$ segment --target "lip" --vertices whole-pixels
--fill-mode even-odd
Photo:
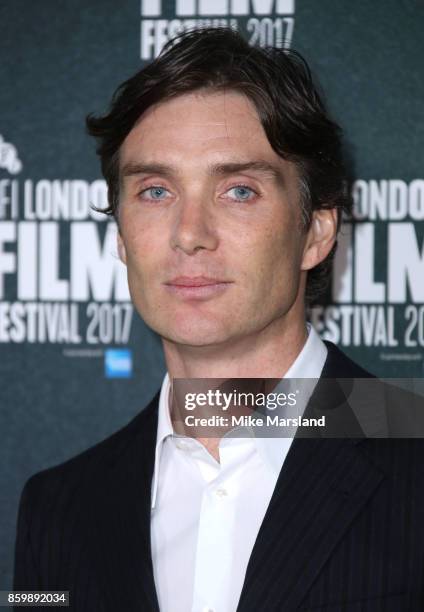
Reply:
[[[202,276],[197,276],[193,277],[187,276],[179,276],[165,283],[165,286],[167,290],[181,297],[200,299],[208,298],[224,292],[232,283],[232,281],[227,281],[222,279]]]
[[[197,287],[206,286],[224,283],[229,283],[221,279],[211,277],[199,276],[192,277],[188,276],[179,276],[164,284],[172,286],[187,287]]]

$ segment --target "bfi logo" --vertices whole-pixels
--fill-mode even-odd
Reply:
[[[276,15],[292,15],[295,11],[295,0],[176,0],[175,7],[175,17],[212,16],[231,16],[266,15],[278,14]],[[162,0],[141,0],[141,13],[142,17],[158,17],[162,16]]]
[[[22,162],[20,161],[16,147],[12,144],[5,141],[0,133],[0,169],[6,169],[9,173],[14,175],[19,173],[22,169]]]

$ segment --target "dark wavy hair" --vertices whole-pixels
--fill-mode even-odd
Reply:
[[[254,105],[271,146],[279,156],[294,163],[298,168],[300,201],[302,212],[302,228],[307,231],[314,210],[336,208],[338,215],[338,229],[343,214],[351,215],[352,204],[343,155],[340,128],[330,117],[312,78],[308,65],[298,52],[269,47],[259,48],[250,46],[242,36],[230,28],[207,28],[187,32],[169,41],[156,59],[118,87],[112,99],[109,112],[103,116],[88,115],[86,122],[88,133],[97,139],[102,171],[108,186],[108,207],[102,211],[118,219],[119,197],[119,152],[121,144],[144,112],[153,105],[183,94],[206,88],[214,91],[231,90],[243,93]],[[325,260],[308,272],[305,301],[312,304],[327,287],[336,244]]]

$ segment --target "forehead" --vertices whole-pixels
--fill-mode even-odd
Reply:
[[[283,161],[273,150],[267,138],[254,105],[245,95],[234,91],[217,92],[201,91],[185,94],[150,107],[142,116],[125,139],[120,152],[121,165],[129,161],[158,153],[162,156],[178,158],[171,161],[184,163],[181,152],[188,156],[192,154],[197,157],[199,164],[205,155],[218,157],[228,154],[251,157],[269,158],[270,161]]]

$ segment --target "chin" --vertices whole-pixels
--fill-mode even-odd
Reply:
[[[187,330],[187,332],[180,330],[168,330],[163,331],[160,335],[161,337],[170,341],[176,344],[195,347],[200,347],[215,346],[226,342],[231,339],[232,335],[212,330],[207,331],[203,330]]]
[[[197,321],[193,318],[182,322],[174,319],[171,326],[168,321],[166,324],[154,324],[150,327],[164,339],[173,343],[189,346],[197,347],[218,345],[224,343],[234,337],[235,334],[221,323],[218,327],[216,322],[204,321]]]

